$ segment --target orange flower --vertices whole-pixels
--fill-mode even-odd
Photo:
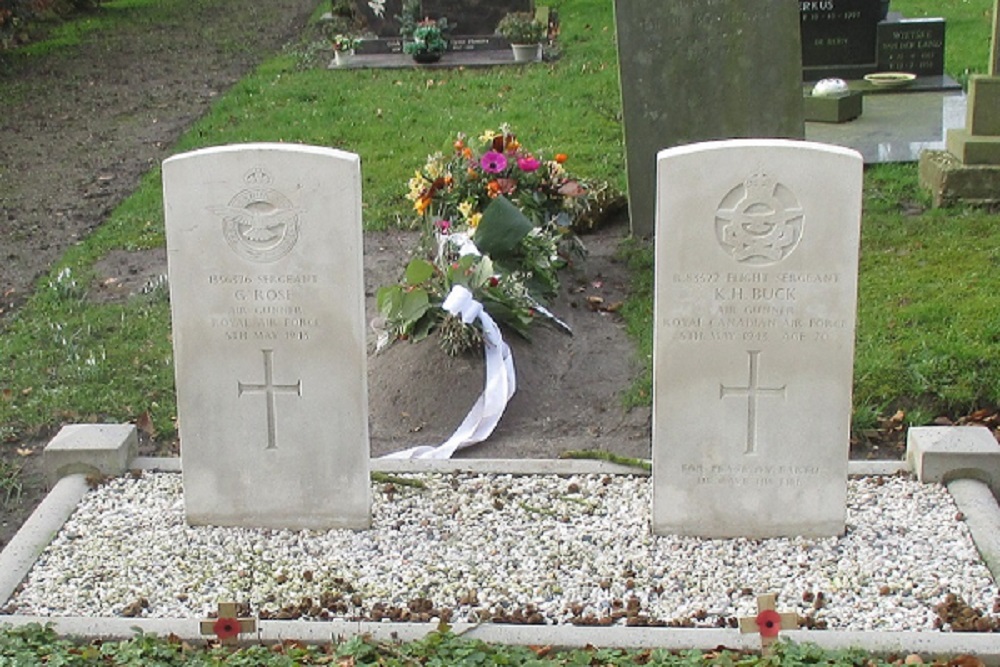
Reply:
[[[487,193],[490,198],[494,198],[501,194],[501,186],[499,182],[495,180],[488,182],[487,189]]]
[[[418,214],[423,214],[429,206],[431,202],[431,198],[427,195],[423,195],[414,203],[414,207]]]
[[[473,155],[472,149],[468,147],[465,147],[461,152],[462,156],[466,159],[472,159]]]
[[[464,148],[465,148],[464,142],[460,139],[454,142],[453,146],[456,151],[460,151]]]
[[[554,156],[554,159],[557,163],[561,164],[565,163],[568,159],[568,155],[564,153],[559,153]]]
[[[479,175],[476,169],[472,167],[467,169],[467,176],[469,180],[478,180]]]

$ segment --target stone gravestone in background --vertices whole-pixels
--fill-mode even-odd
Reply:
[[[799,2],[802,46],[802,63],[805,80],[815,80],[832,76],[847,78],[858,78],[876,70],[876,48],[877,26],[881,17],[880,3],[875,0],[806,0]]]
[[[355,9],[357,13],[364,20],[366,27],[380,37],[399,37],[399,22],[396,18],[401,15],[403,0],[355,0]]]
[[[712,538],[837,535],[844,531],[852,383],[858,252],[863,160],[855,151],[821,144],[776,140],[734,140],[674,148],[659,154],[656,248],[653,416],[653,531],[659,534],[681,534]]]
[[[625,135],[631,229],[638,236],[651,236],[654,226],[656,152],[660,149],[704,140],[743,137],[804,137],[798,6],[794,3],[754,0],[615,0],[615,10]]]
[[[877,70],[882,71],[895,71],[912,73],[921,76],[942,76],[944,71],[945,21],[940,18],[926,18],[924,19],[904,19],[896,21],[885,21],[878,24],[877,53]]]
[[[498,23],[508,12],[534,12],[534,0],[422,0],[423,13],[431,18],[447,17],[449,23],[455,25],[454,35],[494,35]]]
[[[205,149],[168,158],[162,165],[175,365],[185,505],[188,523],[287,529],[364,528],[370,524],[369,456],[362,253],[360,160],[356,155],[331,149],[277,144],[251,144]]]

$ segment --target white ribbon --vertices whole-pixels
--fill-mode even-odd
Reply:
[[[381,458],[404,459],[448,459],[458,450],[483,441],[491,435],[516,389],[515,374],[511,350],[503,340],[497,324],[465,286],[455,285],[443,303],[443,308],[449,313],[462,319],[463,323],[468,325],[478,319],[483,331],[486,368],[486,379],[484,389],[464,420],[448,440],[437,446],[424,445],[387,455]]]

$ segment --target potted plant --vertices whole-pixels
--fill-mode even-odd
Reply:
[[[541,45],[546,33],[546,28],[531,12],[512,12],[507,14],[502,18],[497,27],[497,32],[511,44],[515,62],[527,62],[540,60]]]
[[[418,63],[429,63],[438,61],[448,49],[448,42],[444,34],[447,29],[447,21],[443,18],[438,20],[426,19],[418,22],[403,47],[405,53],[409,55]]]
[[[350,64],[355,54],[355,50],[360,43],[360,40],[350,35],[338,34],[333,38],[333,46],[335,58],[335,64],[338,66],[344,66]]]

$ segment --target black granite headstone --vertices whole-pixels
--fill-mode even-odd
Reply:
[[[935,76],[944,74],[945,19],[941,18],[929,18],[925,19],[906,19],[898,21],[886,22],[878,24],[878,70],[883,71],[892,71],[907,72],[922,76]]]
[[[877,0],[799,0],[804,78],[810,80],[832,76],[855,78],[876,70],[876,53],[877,26],[881,17],[881,3]]]
[[[402,6],[403,0],[355,0],[355,9],[358,15],[362,17],[367,27],[379,37],[395,37],[399,35],[399,23],[397,18],[402,12]]]
[[[449,24],[454,25],[453,34],[466,36],[475,35],[494,35],[498,23],[508,12],[534,12],[533,0],[422,0],[423,14],[431,18],[447,17]]]

